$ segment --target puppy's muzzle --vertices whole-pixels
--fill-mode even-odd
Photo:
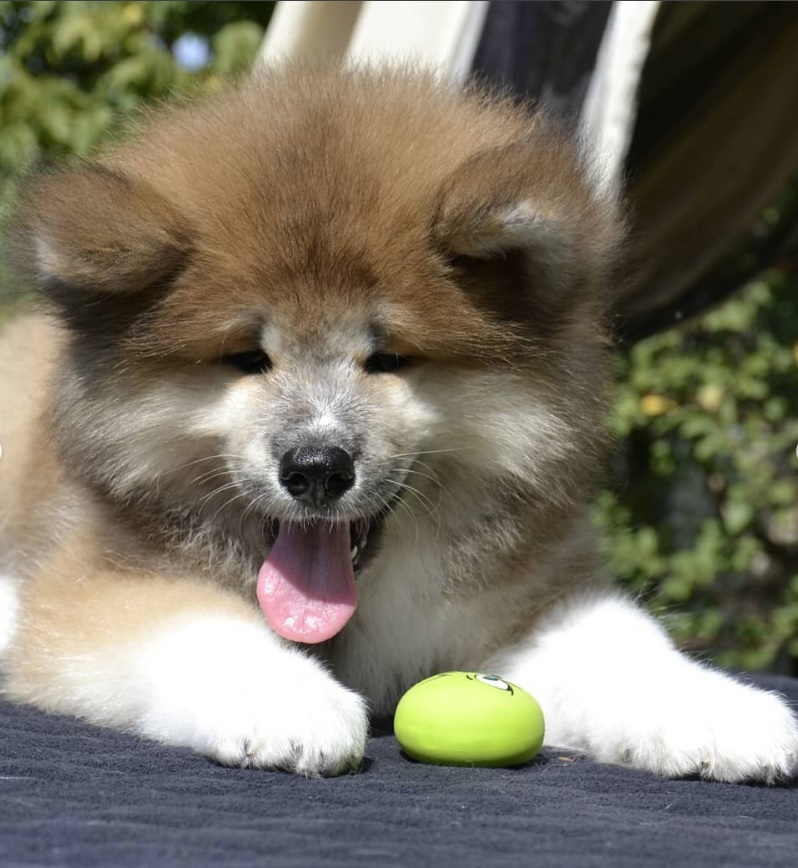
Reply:
[[[282,486],[295,500],[317,508],[322,507],[336,501],[354,486],[355,478],[355,469],[353,457],[343,449],[335,446],[321,445],[310,445],[289,450],[281,458],[279,468],[279,479]]]

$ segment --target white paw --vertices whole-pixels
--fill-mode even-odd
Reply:
[[[165,743],[190,747],[226,765],[288,770],[307,776],[340,774],[356,769],[362,760],[368,731],[368,718],[364,700],[335,681],[320,664],[296,650],[280,645],[265,627],[227,618],[203,617],[173,625],[151,641],[137,658],[135,682],[141,685],[141,704],[136,713],[136,729],[142,734]]]
[[[541,704],[546,718],[546,744],[580,750],[600,761],[618,763],[672,777],[694,775],[727,782],[748,780],[771,783],[791,777],[798,771],[798,723],[786,702],[778,696],[743,684],[724,674],[697,664],[678,652],[661,626],[631,603],[620,598],[589,596],[568,601],[524,644],[487,662],[488,668],[529,689]]]
[[[759,781],[771,784],[792,777],[798,765],[798,728],[794,715],[779,696],[738,683],[723,674],[696,668],[679,685],[669,684],[658,697],[652,696],[646,706],[630,712],[630,719],[619,727],[618,737],[603,746],[597,745],[596,758],[644,769],[671,777],[698,775],[702,778],[728,782]]]

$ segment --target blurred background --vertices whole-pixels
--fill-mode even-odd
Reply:
[[[666,621],[679,643],[693,653],[729,666],[798,675],[798,176],[798,117],[784,110],[774,99],[795,84],[796,63],[788,42],[797,16],[780,3],[670,3],[658,11],[640,85],[639,108],[624,163],[632,225],[632,260],[616,314],[616,388],[612,425],[618,440],[597,502],[596,519],[604,534],[606,566]],[[142,106],[178,94],[217,90],[228,77],[247,72],[258,55],[275,3],[261,2],[0,2],[0,211],[7,214],[18,176],[37,158],[89,154]],[[586,95],[579,57],[592,67],[612,3],[492,3],[505,17],[488,18],[473,68],[488,79],[542,100],[565,118]],[[542,63],[525,62],[531,52],[501,34],[522,29],[519,15],[535,22],[534,32],[548,34]],[[0,272],[0,319],[8,317],[20,298]],[[745,196],[724,199],[745,181]]]

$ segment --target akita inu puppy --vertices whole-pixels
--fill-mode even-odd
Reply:
[[[609,344],[605,324],[621,234],[616,203],[603,196],[578,150],[536,113],[476,88],[457,91],[417,72],[284,68],[264,72],[211,99],[158,111],[127,140],[98,160],[40,173],[29,182],[11,227],[22,279],[40,292],[45,308],[7,326],[0,350],[0,548],[7,591],[14,590],[16,617],[6,616],[7,691],[20,701],[203,752],[223,763],[329,775],[357,768],[365,750],[369,713],[390,714],[403,690],[429,674],[459,668],[494,672],[531,690],[545,710],[548,742],[661,774],[772,781],[792,774],[798,751],[798,727],[785,701],[685,658],[649,615],[611,589],[597,564],[587,507],[604,454]]]

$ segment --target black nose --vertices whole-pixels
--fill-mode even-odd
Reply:
[[[353,459],[349,453],[338,447],[316,445],[296,448],[285,453],[280,461],[279,472],[280,483],[296,500],[316,506],[321,506],[328,502],[336,500],[353,486],[355,479],[355,469]]]

